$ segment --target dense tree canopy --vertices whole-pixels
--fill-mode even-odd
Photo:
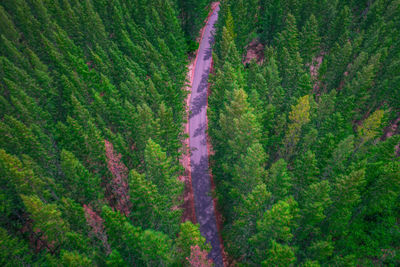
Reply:
[[[225,247],[233,262],[253,266],[349,266],[400,265],[399,251],[400,185],[399,153],[399,96],[400,24],[399,1],[329,1],[271,0],[250,1],[222,0],[214,54],[214,74],[211,81],[208,115],[211,140],[215,154],[211,160],[219,206],[225,220],[222,234]],[[262,58],[242,66],[247,53],[245,46],[251,42],[261,43],[265,50]]]
[[[53,0],[2,0],[0,4],[0,266],[213,266],[207,256],[211,248],[197,224],[182,220],[183,184],[178,178],[184,173],[180,161],[185,149],[186,96],[188,58],[197,47],[197,38],[210,9],[209,0]],[[213,152],[210,161],[215,187],[214,195],[222,219],[221,234],[228,261],[239,266],[400,266],[400,0],[222,0],[216,30],[208,104],[208,132]],[[256,61],[246,58],[254,42],[258,48]]]
[[[183,148],[183,123],[185,119],[186,75],[187,55],[209,11],[209,1],[84,0],[57,0],[53,1],[31,0],[8,0],[0,2],[0,240],[0,266],[157,266],[188,265],[192,246],[200,246],[202,250],[209,251],[197,227],[189,222],[181,225],[183,184],[177,178],[183,173],[179,161]]]

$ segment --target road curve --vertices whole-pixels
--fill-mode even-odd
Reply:
[[[206,24],[200,44],[194,69],[191,96],[189,107],[190,112],[189,121],[189,141],[191,153],[190,160],[192,182],[192,186],[194,195],[195,210],[197,221],[200,225],[200,231],[207,241],[211,243],[212,249],[209,256],[214,262],[215,266],[223,266],[221,247],[217,226],[214,203],[211,194],[211,186],[206,134],[207,122],[206,118],[208,79],[211,65],[212,55],[212,47],[214,40],[214,27],[218,17],[219,5],[213,11]]]

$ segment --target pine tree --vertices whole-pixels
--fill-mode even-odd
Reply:
[[[272,51],[272,54],[267,60],[265,68],[266,76],[267,87],[269,90],[268,98],[271,104],[272,104],[279,109],[283,109],[282,108],[284,104],[284,92],[282,87],[281,84],[282,79],[281,79],[275,57]]]
[[[135,134],[134,132],[135,138],[135,145],[139,152],[143,153],[148,139],[151,138],[156,141],[159,139],[159,135],[160,129],[159,121],[155,118],[154,114],[150,108],[145,104],[137,107],[137,112],[134,116],[136,122],[134,126]]]
[[[32,263],[32,256],[29,249],[27,244],[24,241],[10,235],[7,230],[1,227],[0,230],[0,263],[4,266],[22,265]]]
[[[298,213],[297,202],[290,198],[280,201],[271,207],[271,209],[266,211],[261,219],[257,223],[257,232],[250,240],[254,246],[256,251],[255,263],[263,261],[270,257],[274,258],[272,253],[276,248],[274,250],[274,244],[278,242],[285,245],[293,238],[292,230],[297,227],[295,222]],[[268,250],[272,250],[269,253]],[[293,256],[289,257],[293,259]]]
[[[296,21],[294,15],[288,14],[286,18],[286,24],[284,29],[278,35],[276,42],[278,46],[277,55],[278,55],[279,71],[282,77],[282,86],[287,89],[286,99],[290,99],[296,91],[297,85],[299,79],[303,73],[302,64],[303,64],[302,59],[300,56],[299,47],[299,42],[298,38],[299,34],[297,28]]]
[[[129,174],[129,194],[132,205],[130,217],[133,222],[137,225],[140,225],[143,229],[150,228],[156,228],[160,222],[161,218],[160,210],[159,206],[164,204],[157,202],[162,199],[158,191],[156,186],[150,181],[145,179],[145,175],[140,174],[133,169]]]
[[[244,154],[248,147],[255,143],[260,137],[260,127],[257,122],[256,118],[252,112],[252,110],[247,101],[247,95],[243,90],[239,89],[234,91],[232,95],[232,99],[230,103],[225,106],[225,112],[220,114],[219,123],[221,127],[221,131],[219,134],[219,138],[228,140],[224,151],[229,152],[228,158],[228,162],[233,162],[238,159],[240,155]]]
[[[0,21],[1,19],[0,28],[0,32],[9,40],[13,42],[16,42],[19,36],[19,34],[14,24],[11,19],[9,14],[7,12],[3,7],[4,6],[0,6]]]
[[[126,264],[122,257],[118,251],[118,250],[113,249],[108,257],[106,262],[107,266],[118,267],[123,266],[127,265]]]
[[[300,210],[301,221],[300,225],[301,225],[297,239],[302,240],[307,240],[313,237],[315,238],[321,235],[320,224],[326,217],[327,210],[332,203],[330,196],[331,192],[331,188],[328,182],[325,180],[320,182],[316,182],[312,184],[306,188],[301,201]]]
[[[30,214],[30,216],[34,223],[33,232],[35,237],[40,239],[40,241],[44,243],[46,249],[53,253],[57,252],[60,248],[67,240],[66,234],[70,231],[68,223],[63,220],[61,216],[61,212],[57,209],[57,205],[53,204],[48,204],[44,203],[38,196],[34,195],[29,196],[21,195],[21,197],[27,210]]]
[[[194,41],[199,31],[202,26],[203,19],[206,17],[207,13],[206,5],[208,4],[207,1],[201,0],[203,1],[187,1],[179,0],[178,3],[180,9],[180,13],[182,25],[182,29],[189,38]]]
[[[299,192],[296,194],[294,195],[301,196],[301,192],[310,185],[318,181],[318,177],[320,173],[315,155],[312,151],[308,150],[307,152],[299,156],[296,160],[294,164],[294,168],[293,172],[295,192]]]
[[[284,141],[284,148],[281,154],[286,158],[290,158],[290,157],[294,152],[297,144],[300,139],[301,132],[303,126],[310,122],[310,102],[311,96],[307,95],[299,98],[297,104],[292,106],[289,115],[289,120],[292,122],[288,125],[288,129],[285,136]]]
[[[256,143],[247,149],[247,153],[241,156],[239,162],[234,165],[234,172],[232,180],[234,190],[237,190],[240,196],[245,196],[258,184],[265,181],[266,175],[266,171],[264,166],[266,161],[267,157],[261,145]]]
[[[271,193],[267,191],[267,187],[264,183],[260,183],[247,195],[245,199],[234,208],[236,215],[234,220],[225,240],[224,244],[228,252],[232,255],[239,257],[244,257],[246,261],[250,261],[254,252],[249,242],[250,237],[256,234],[257,228],[256,230],[257,221],[261,219],[264,213],[270,206],[272,202],[272,198]]]
[[[352,53],[352,44],[349,42],[345,42],[341,47],[337,42],[332,49],[332,51],[327,60],[328,70],[327,70],[323,80],[326,81],[326,86],[329,90],[338,88],[346,70],[350,57]]]
[[[270,247],[271,245],[271,247],[267,252],[266,259],[262,261],[262,266],[289,266],[295,262],[295,260],[294,249],[287,245],[283,245],[273,240],[272,239]]]
[[[285,198],[291,194],[293,184],[291,175],[287,169],[287,164],[284,159],[280,159],[273,164],[268,171],[268,176],[266,185],[268,189],[273,195],[274,203]]]
[[[360,201],[360,194],[363,189],[365,185],[365,169],[359,169],[361,170],[352,171],[349,175],[345,176],[341,176],[337,177],[333,186],[332,191],[333,193],[331,198],[334,204],[329,210],[327,219],[330,231],[333,237],[343,237],[347,234],[349,230],[347,226],[351,217],[353,209]]]
[[[61,263],[64,265],[77,267],[81,266],[85,266],[92,265],[92,260],[83,255],[80,254],[76,252],[71,252],[67,251],[63,250],[65,251],[61,251]]]
[[[172,240],[168,238],[168,236],[160,232],[156,232],[151,230],[145,230],[140,237],[141,258],[146,266],[167,266],[172,264],[174,260],[174,257],[172,253]]]
[[[274,39],[277,33],[278,33],[282,30],[284,23],[283,24],[284,18],[284,10],[281,1],[277,0],[271,1],[262,1],[263,5],[261,7],[262,13],[261,17],[261,21],[263,28],[263,32],[262,41],[264,42],[271,43]]]
[[[348,162],[354,150],[354,136],[350,135],[339,143],[335,149],[333,151],[331,157],[326,166],[324,176],[332,177],[335,175],[343,174],[346,171],[349,164]]]
[[[109,242],[111,247],[118,250],[124,259],[124,261],[132,264],[138,262],[136,263],[140,264],[141,253],[140,244],[140,238],[142,231],[139,227],[135,227],[128,222],[127,218],[118,211],[113,211],[107,206],[103,206],[101,214],[104,220],[105,229],[107,233]]]
[[[349,28],[352,20],[351,16],[351,12],[350,8],[346,5],[339,11],[341,12],[337,15],[335,19],[331,24],[329,28],[328,39],[328,45],[332,45],[333,44],[335,40],[346,41],[349,34]]]
[[[334,245],[332,241],[331,241],[329,237],[328,240],[324,240],[312,242],[308,248],[307,249],[307,254],[308,254],[310,258],[315,259],[322,263],[323,263],[330,260],[329,259],[332,255],[334,251]]]
[[[100,187],[100,181],[98,177],[88,172],[88,171],[79,161],[72,153],[66,150],[62,150],[61,155],[61,168],[65,176],[65,181],[64,185],[67,190],[66,194],[71,196],[74,199],[81,203],[85,203],[87,204],[98,199],[101,199],[102,191]]]
[[[303,58],[305,63],[312,63],[314,56],[316,56],[319,51],[321,38],[319,37],[318,28],[318,24],[314,15],[312,13],[311,15],[302,28],[299,39],[300,39],[300,44],[301,54]]]
[[[149,139],[146,146],[145,153],[145,170],[146,178],[156,186],[161,198],[162,199],[156,201],[159,205],[159,211],[162,218],[157,222],[158,226],[154,229],[163,231],[172,237],[178,232],[178,224],[182,211],[181,209],[177,208],[180,205],[181,201],[180,197],[183,191],[183,183],[178,178],[177,168],[171,163],[171,159],[167,157],[165,152],[162,151],[160,146],[150,139]]]
[[[362,125],[359,126],[357,130],[359,137],[360,141],[360,145],[361,145],[367,142],[373,138],[378,134],[379,134],[381,126],[381,122],[384,115],[384,111],[382,110],[377,110],[372,114],[364,121]]]
[[[172,158],[175,161],[177,161],[180,155],[178,152],[180,152],[181,145],[180,142],[180,128],[176,127],[174,124],[172,109],[167,107],[162,101],[159,108],[158,116],[160,123],[160,139],[161,143],[160,144],[166,151],[168,156]]]
[[[176,244],[178,252],[177,259],[179,263],[185,265],[187,261],[191,254],[191,248],[194,246],[198,246],[203,251],[210,252],[211,248],[210,244],[206,242],[205,237],[201,236],[199,226],[198,224],[194,225],[190,221],[186,221],[180,225],[180,231],[176,240]]]

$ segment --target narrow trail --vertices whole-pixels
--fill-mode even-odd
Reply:
[[[189,106],[190,113],[189,120],[189,144],[191,153],[190,158],[190,164],[192,185],[194,196],[196,218],[200,226],[201,233],[212,246],[212,250],[209,256],[213,259],[215,266],[223,266],[222,248],[218,231],[214,202],[211,196],[211,180],[209,168],[209,156],[207,146],[207,137],[206,133],[207,125],[207,120],[206,116],[207,108],[207,97],[208,81],[212,60],[212,47],[214,40],[215,24],[218,18],[219,5],[217,5],[208,19],[202,35],[194,67],[191,96]]]

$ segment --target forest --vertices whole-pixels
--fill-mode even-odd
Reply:
[[[182,89],[186,84],[187,54],[195,42],[194,32],[198,32],[208,11],[208,1],[122,0],[5,0],[0,2],[0,243],[0,266],[159,266],[184,265],[197,258],[204,259],[209,249],[196,224],[181,222],[183,184],[177,177],[183,172],[179,160],[183,148],[182,141],[186,91]],[[191,254],[191,246],[196,247]]]
[[[0,5],[0,266],[214,266],[207,256],[211,249],[197,223],[184,219],[184,170],[181,159],[186,150],[184,126],[187,122],[188,66],[197,49],[200,33],[211,7],[209,0],[1,0]],[[220,231],[226,266],[400,266],[400,0],[221,0],[212,56],[213,64],[209,84],[207,131],[212,149],[209,161],[215,188],[212,193],[221,216]],[[249,56],[252,42],[257,47],[256,56]]]
[[[224,219],[222,235],[226,251],[233,265],[242,266],[400,266],[400,139],[399,135],[400,109],[400,1],[328,0],[315,1],[289,0],[232,0],[221,2],[214,55],[214,74],[211,80],[208,112],[209,120],[209,131],[214,151],[211,167],[216,185],[215,196]],[[263,45],[263,56],[244,65],[243,61],[249,42],[255,39]]]

